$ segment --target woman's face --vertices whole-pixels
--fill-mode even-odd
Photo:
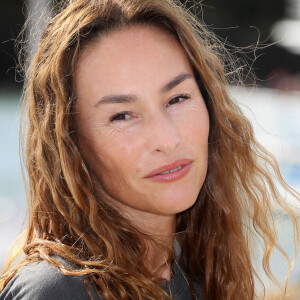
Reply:
[[[208,112],[194,77],[190,63],[181,45],[169,34],[156,28],[147,28],[137,25],[120,31],[112,32],[81,52],[75,72],[75,85],[77,97],[77,123],[81,150],[86,160],[96,173],[105,189],[113,197],[118,208],[141,218],[148,216],[172,216],[191,207],[195,202],[205,179],[207,168],[209,121]],[[168,165],[179,160],[179,165],[185,165],[182,169],[171,174],[153,177],[145,177],[152,171],[162,166]],[[168,168],[173,170],[176,164]]]

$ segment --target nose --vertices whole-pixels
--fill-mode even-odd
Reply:
[[[147,139],[148,148],[151,153],[158,152],[162,152],[168,155],[172,153],[176,149],[180,142],[180,137],[176,126],[171,118],[167,115],[163,113],[156,113],[155,117],[152,117],[150,121],[149,119],[146,126],[148,128]]]

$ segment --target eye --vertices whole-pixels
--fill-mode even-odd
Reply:
[[[188,95],[179,95],[173,98],[168,102],[167,107],[170,105],[180,103],[185,101],[185,100],[190,98],[190,96]]]
[[[111,122],[118,121],[123,121],[127,120],[131,118],[131,114],[130,116],[129,112],[122,112],[118,113],[114,115],[111,118],[110,116],[110,120]]]

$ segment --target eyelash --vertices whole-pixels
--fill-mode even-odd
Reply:
[[[118,113],[110,117],[110,122],[115,122],[115,121],[119,122],[126,121],[126,119],[117,119],[117,117],[122,116],[128,114],[130,114],[131,113],[127,111],[123,111],[123,112]],[[185,100],[190,98],[190,95],[186,94],[182,94],[184,95],[179,95],[172,98],[168,103],[168,104],[173,101],[174,100],[182,98],[185,99],[181,101],[174,104],[179,104],[185,101]],[[167,106],[168,107],[170,105],[167,105]]]

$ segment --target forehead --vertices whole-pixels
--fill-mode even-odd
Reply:
[[[137,84],[146,82],[161,85],[161,81],[177,75],[183,71],[192,73],[192,68],[188,58],[183,48],[174,36],[165,31],[155,27],[147,27],[138,25],[134,25],[125,29],[115,31],[101,37],[82,51],[79,57],[75,72],[75,87],[86,86],[91,86],[97,79],[97,84],[102,91],[111,92],[111,83],[124,91],[134,82]]]

